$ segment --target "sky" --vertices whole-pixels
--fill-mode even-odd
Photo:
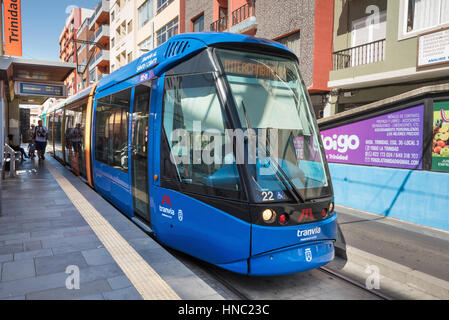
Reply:
[[[59,61],[59,38],[69,14],[70,6],[82,7],[84,8],[93,9],[100,0],[21,0],[22,10],[22,44],[23,50],[22,54],[24,58],[53,61]]]

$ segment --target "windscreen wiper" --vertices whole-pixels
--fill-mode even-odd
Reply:
[[[262,146],[264,149],[265,153],[269,155],[270,161],[271,159],[270,164],[271,165],[275,168],[275,172],[276,172],[279,178],[280,175],[281,179],[280,179],[285,188],[289,190],[297,203],[304,203],[305,201],[301,195],[296,188],[293,182],[281,167],[277,161],[273,158],[271,154],[262,144],[258,144],[258,146]],[[272,162],[271,161],[273,161],[275,165],[274,166]],[[287,181],[288,183],[285,182]]]
[[[276,168],[271,161],[269,162],[272,167],[274,167],[276,175],[279,177],[281,182],[287,190],[289,190],[297,203],[305,202],[292,181],[285,172],[276,161],[272,158],[271,154],[262,144],[258,143],[258,146],[261,146],[269,157],[276,165]],[[244,103],[242,99],[242,108],[244,113],[247,129],[251,128],[246,108]],[[288,183],[285,182],[287,181]]]

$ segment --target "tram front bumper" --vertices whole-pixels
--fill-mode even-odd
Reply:
[[[334,250],[334,240],[328,240],[326,241],[319,241],[302,244],[286,248],[276,250],[266,253],[254,256],[249,259],[249,271],[248,275],[253,276],[263,276],[288,274],[305,271],[317,268],[326,264],[333,260],[335,255]]]

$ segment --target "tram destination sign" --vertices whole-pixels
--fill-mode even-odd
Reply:
[[[322,138],[328,162],[375,166],[414,169],[422,169],[423,132],[424,114],[424,104],[414,107],[356,122],[327,130],[321,131]]]
[[[66,91],[64,85],[60,85],[46,84],[36,83],[16,82],[15,86],[15,90],[17,95],[29,95],[36,96],[57,97],[66,97]]]

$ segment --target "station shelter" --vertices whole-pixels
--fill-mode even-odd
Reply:
[[[73,72],[77,65],[73,63],[33,60],[16,57],[4,56],[0,56],[0,122],[1,126],[0,135],[0,155],[3,155],[5,143],[9,134],[14,134],[14,144],[20,144],[20,105],[42,105],[48,98],[58,98],[63,99],[67,97],[67,89],[64,82],[68,75]],[[3,156],[0,156],[0,164],[3,160]]]

